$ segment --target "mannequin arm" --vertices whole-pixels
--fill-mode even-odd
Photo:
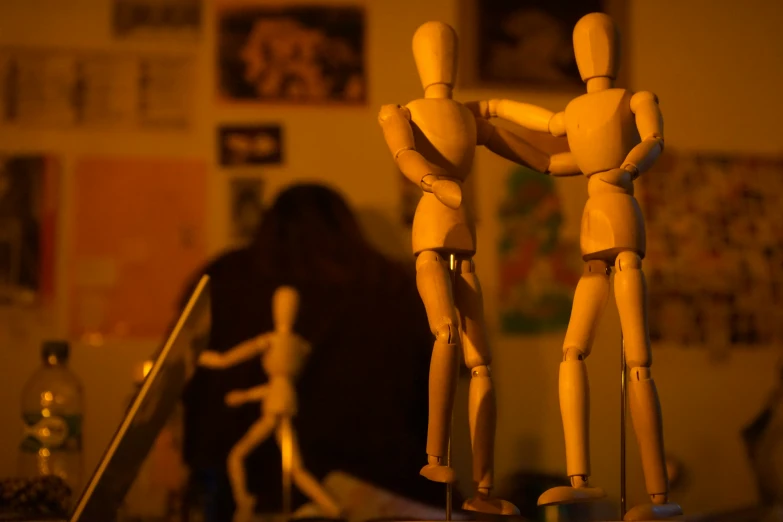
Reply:
[[[449,207],[455,209],[460,208],[462,196],[460,186],[452,180],[438,178],[442,176],[448,178],[447,172],[426,160],[422,154],[415,150],[415,142],[410,120],[410,112],[407,108],[396,105],[384,105],[381,110],[379,116],[379,122],[383,130],[385,139],[398,167],[407,178],[422,188],[423,191],[433,193],[437,199]]]
[[[571,152],[561,152],[551,155],[549,167],[547,171],[551,176],[560,177],[574,176],[581,175],[582,171],[577,164],[575,158]]]
[[[642,141],[629,152],[621,168],[631,173],[631,178],[634,179],[651,167],[662,152],[664,147],[663,128],[663,120],[656,96],[650,92],[642,91],[633,95],[630,101],[631,111],[635,114],[637,128]]]
[[[262,385],[251,388],[242,390],[234,390],[228,393],[225,398],[226,404],[230,406],[237,406],[249,402],[259,402],[264,400],[267,396],[269,392],[269,389],[267,385]]]
[[[407,108],[397,105],[384,105],[379,114],[379,123],[383,129],[384,137],[398,167],[407,178],[427,192],[431,192],[431,185],[435,178],[424,181],[424,177],[443,175],[442,169],[426,160],[415,148],[414,136],[410,121],[410,112]]]
[[[529,167],[540,172],[549,174],[556,177],[565,176],[574,176],[582,174],[571,152],[561,152],[550,155],[534,146],[516,134],[505,129],[495,126],[481,118],[477,118],[478,144],[484,146],[496,154],[518,164]]]
[[[540,172],[546,172],[550,164],[549,156],[519,136],[505,129],[497,127],[484,119],[477,117],[477,144],[482,145],[496,154],[512,162],[531,168]]]
[[[534,105],[508,100],[491,99],[487,101],[469,102],[465,104],[477,117],[487,119],[494,117],[498,117],[535,131],[548,133],[557,137],[565,135],[564,112],[556,113]]]
[[[199,357],[199,365],[209,368],[216,369],[224,369],[235,365],[263,352],[268,348],[269,342],[266,336],[260,336],[244,342],[224,353],[213,351],[204,351]]]

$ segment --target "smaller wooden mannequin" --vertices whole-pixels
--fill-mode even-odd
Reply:
[[[229,453],[227,466],[233,494],[237,509],[233,522],[242,522],[251,519],[256,499],[247,491],[244,464],[245,458],[274,432],[280,446],[283,427],[290,426],[292,437],[292,479],[296,486],[319,506],[325,516],[337,518],[341,516],[341,509],[315,478],[303,467],[295,432],[291,421],[297,412],[297,400],[294,382],[311,351],[310,343],[292,331],[298,309],[298,292],[293,288],[284,286],[277,289],[273,297],[273,310],[275,330],[246,341],[224,353],[209,351],[202,352],[198,364],[209,368],[223,369],[237,364],[257,355],[261,355],[261,363],[269,379],[266,384],[245,390],[236,390],[227,394],[225,399],[228,406],[236,406],[253,401],[260,401],[262,405],[261,417],[236,444]]]

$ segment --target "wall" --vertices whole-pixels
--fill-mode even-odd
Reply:
[[[193,128],[187,134],[122,132],[114,133],[19,131],[0,130],[0,145],[4,151],[41,151],[62,154],[66,160],[65,221],[61,229],[61,250],[68,246],[70,185],[67,178],[77,157],[98,149],[106,154],[200,158],[215,166],[214,127],[217,122],[278,121],[286,131],[287,164],[266,170],[267,196],[296,179],[325,179],[340,188],[361,211],[373,239],[394,255],[405,255],[406,235],[396,224],[396,175],[375,119],[380,104],[404,102],[421,96],[410,49],[410,38],[417,25],[431,18],[457,24],[460,7],[452,0],[367,1],[368,30],[369,103],[364,107],[346,109],[286,106],[226,108],[214,104],[214,16],[208,7],[203,41],[196,45],[115,43],[108,34],[109,4],[106,0],[4,0],[0,5],[0,45],[10,44],[134,50],[193,50],[198,60],[198,76],[194,86],[198,110]],[[746,0],[740,12],[734,0],[645,2],[631,1],[627,28],[631,86],[657,92],[665,115],[667,146],[685,149],[743,151],[772,154],[781,152],[781,104],[775,100],[783,85],[780,69],[773,66],[783,50],[778,32],[783,20],[782,7],[766,0]],[[733,353],[728,361],[712,362],[703,351],[686,351],[674,346],[656,346],[654,371],[663,403],[667,449],[684,461],[691,478],[689,488],[675,496],[689,512],[710,511],[752,503],[756,498],[737,431],[755,414],[774,378],[777,349]],[[560,473],[565,467],[557,394],[557,367],[561,354],[562,333],[536,338],[504,338],[493,335],[499,406],[496,469],[500,479],[521,468]],[[37,363],[37,341],[51,330],[60,332],[67,309],[62,298],[55,316],[42,318],[33,312],[0,309],[2,367],[0,371],[0,477],[13,473],[18,427],[18,389]],[[130,363],[144,356],[154,344],[112,344],[97,348],[76,346],[72,363],[87,387],[87,468],[94,465],[119,418],[122,400],[130,388]],[[593,412],[592,441],[594,483],[605,487],[613,500],[618,497],[619,326],[615,306],[610,304],[589,360]],[[498,232],[493,214],[509,164],[480,150],[477,161],[480,249],[476,259],[487,299],[487,317],[494,317],[497,286],[495,245]],[[229,244],[226,173],[215,170],[210,177],[209,246],[214,253]],[[566,231],[575,238],[585,194],[584,179],[560,180],[557,186],[566,205]],[[569,98],[559,95],[462,89],[460,99],[509,97],[560,110]],[[629,502],[645,499],[633,440],[629,441]],[[466,477],[464,429],[457,453],[461,476]]]

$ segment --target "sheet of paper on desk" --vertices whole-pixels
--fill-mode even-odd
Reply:
[[[147,159],[91,158],[78,161],[74,175],[75,189],[72,246],[68,269],[70,305],[70,331],[73,336],[95,342],[110,337],[145,339],[163,336],[176,311],[177,303],[189,278],[193,277],[205,257],[206,166],[201,161]]]

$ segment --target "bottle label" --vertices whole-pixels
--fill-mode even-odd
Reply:
[[[74,452],[81,450],[82,415],[72,415],[43,417],[39,412],[30,414],[23,414],[24,430],[24,437],[21,444],[21,451],[36,453],[43,448],[52,451]]]

